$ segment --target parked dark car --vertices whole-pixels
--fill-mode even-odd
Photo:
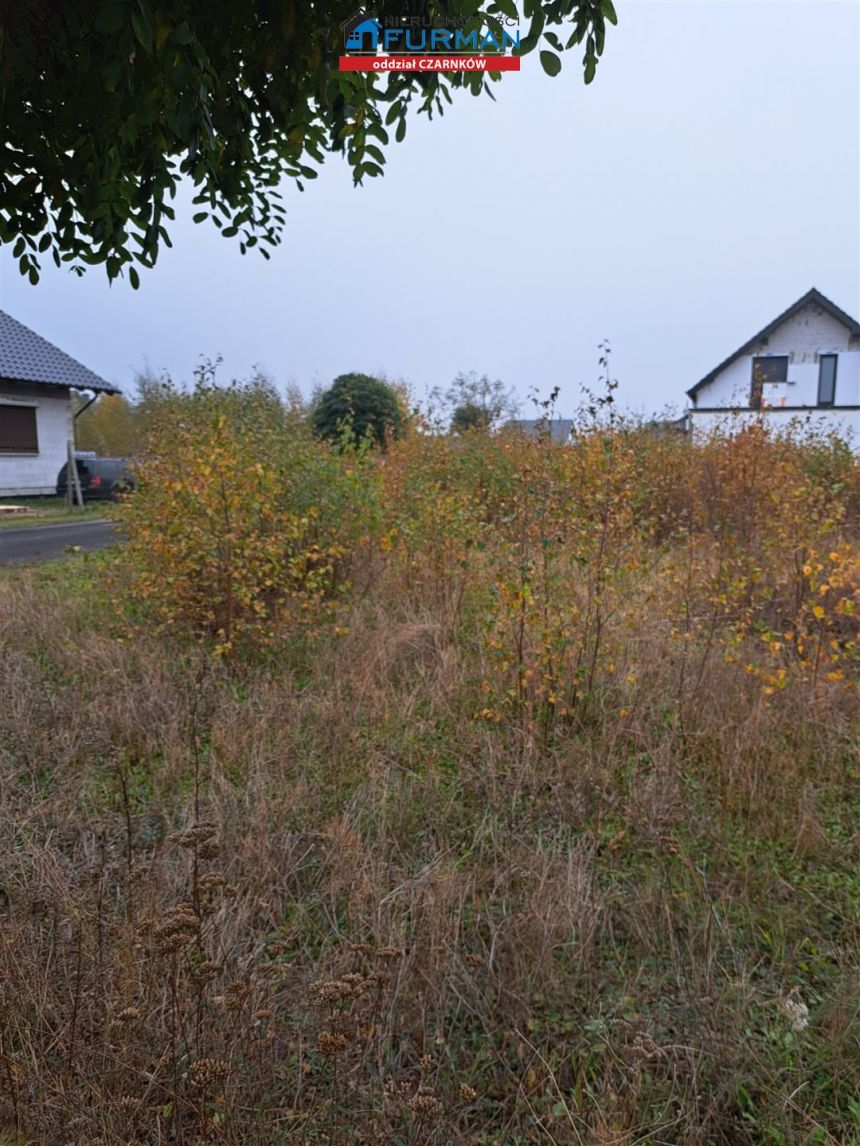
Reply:
[[[77,457],[76,463],[84,501],[115,499],[121,492],[133,488],[134,484],[128,460],[123,458]],[[57,496],[65,498],[67,493],[67,463],[60,470],[57,481]]]

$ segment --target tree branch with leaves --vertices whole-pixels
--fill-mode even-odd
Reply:
[[[298,0],[30,0],[23,5],[0,0],[0,111],[4,132],[0,186],[0,243],[11,245],[20,270],[35,285],[45,256],[81,275],[90,266],[103,266],[110,280],[126,274],[136,288],[141,268],[151,268],[170,239],[176,192],[184,180],[194,187],[195,223],[207,222],[238,241],[243,252],[256,247],[266,259],[283,238],[285,212],[280,189],[286,180],[304,188],[328,155],[344,155],[357,184],[383,173],[386,146],[405,139],[409,109],[440,115],[459,90],[488,95],[501,73],[341,73],[336,65],[343,45],[340,25],[353,14],[355,0],[311,4]],[[374,6],[378,18],[422,15],[440,23],[465,19],[480,27],[507,16],[523,23],[522,54],[536,50],[546,73],[559,73],[562,53],[582,45],[585,82],[593,80],[608,24],[617,22],[612,0],[492,0],[484,6],[474,0],[387,0]]]

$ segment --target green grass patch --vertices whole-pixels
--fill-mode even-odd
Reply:
[[[0,513],[0,529],[38,525],[38,526],[108,518],[112,516],[113,506],[108,502],[90,502],[82,507],[69,507],[61,497],[40,497],[36,498],[0,498],[0,510],[5,506],[26,506],[27,513]]]

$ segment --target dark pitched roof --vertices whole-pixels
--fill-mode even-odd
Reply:
[[[541,432],[548,430],[553,441],[563,444],[569,440],[574,424],[574,420],[557,417],[550,420],[542,419],[515,419],[506,423],[507,428],[519,430],[529,436],[536,436]]]
[[[852,335],[860,336],[860,323],[854,319],[813,287],[804,295],[745,343],[685,393],[691,398],[703,387],[711,381],[725,368],[739,357],[754,349],[761,339],[766,338],[784,322],[792,317],[808,304],[814,303],[836,320],[846,326]]]
[[[110,393],[120,393],[119,388],[110,384],[26,326],[0,310],[0,378]]]

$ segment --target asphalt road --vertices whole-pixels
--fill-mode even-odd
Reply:
[[[84,550],[98,550],[116,542],[113,523],[107,520],[86,521],[37,526],[5,527],[0,530],[0,564],[33,562],[62,557],[67,546],[77,546]]]

